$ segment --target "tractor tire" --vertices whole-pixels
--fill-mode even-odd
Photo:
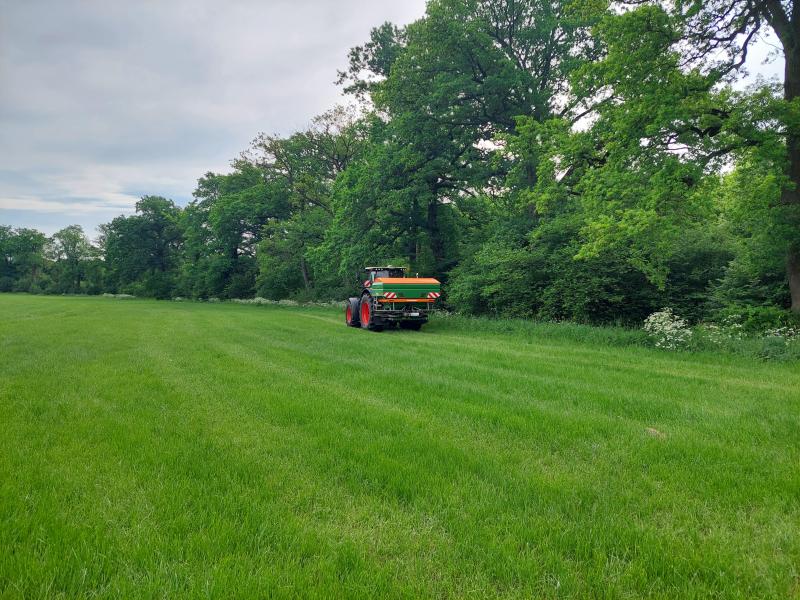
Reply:
[[[383,331],[383,326],[376,321],[373,310],[373,299],[368,293],[364,293],[359,304],[359,319],[361,328],[373,331]]]
[[[400,321],[399,324],[400,328],[406,330],[419,331],[424,323],[424,321]]]
[[[359,298],[352,297],[347,300],[345,311],[345,321],[347,326],[352,327],[359,327],[360,325]]]

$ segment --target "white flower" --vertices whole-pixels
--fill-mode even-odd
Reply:
[[[675,349],[686,345],[692,339],[692,332],[685,320],[674,314],[670,308],[665,308],[660,311],[652,314],[645,319],[644,326],[645,331],[653,338],[656,347],[668,349]]]

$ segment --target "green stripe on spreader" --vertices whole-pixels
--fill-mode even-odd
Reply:
[[[370,287],[376,295],[382,295],[388,292],[392,292],[396,293],[398,298],[425,298],[429,292],[440,292],[440,284],[412,284],[394,283],[388,284],[381,282],[376,282]]]

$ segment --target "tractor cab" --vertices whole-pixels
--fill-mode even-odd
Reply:
[[[364,285],[373,283],[377,278],[403,278],[407,269],[404,267],[399,267],[387,266],[385,267],[369,267],[365,268],[367,275],[367,279]]]

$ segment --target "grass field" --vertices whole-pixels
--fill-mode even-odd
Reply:
[[[372,333],[345,328],[338,310],[0,295],[0,597],[255,597],[800,598],[800,368],[795,364],[774,365],[730,356],[696,355],[587,344],[558,338],[474,331],[445,322],[431,324],[421,332]]]

